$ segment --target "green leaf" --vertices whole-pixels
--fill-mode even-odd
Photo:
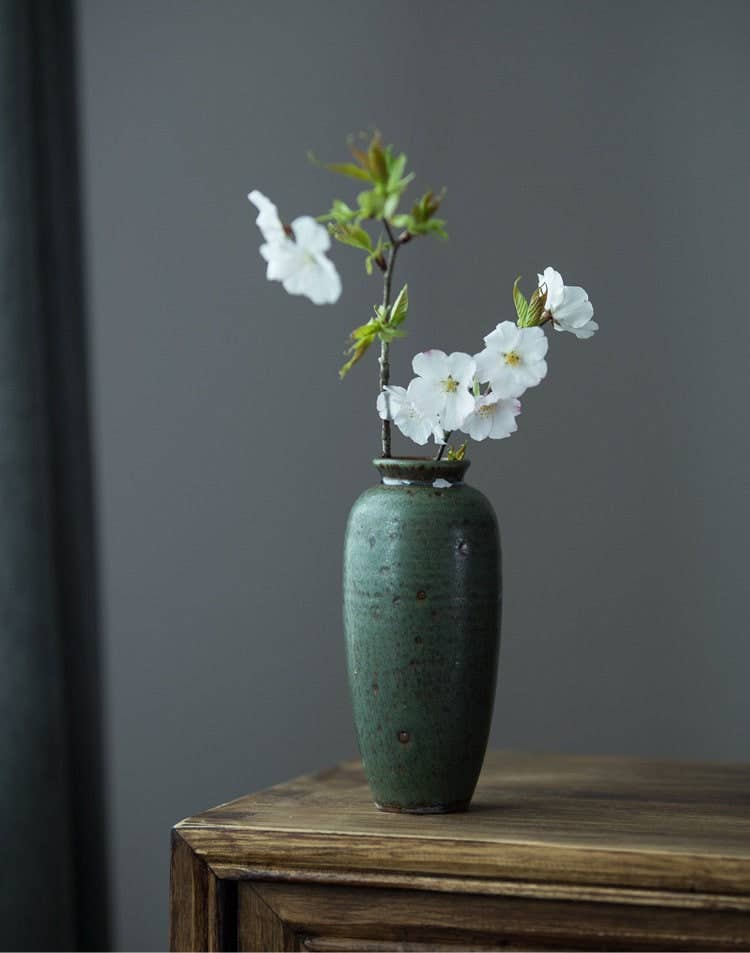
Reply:
[[[414,235],[425,235],[434,234],[444,240],[449,237],[445,228],[446,222],[442,219],[431,219],[422,222],[418,222],[414,220],[413,216],[408,216],[411,220],[411,224],[407,226],[409,232]]]
[[[357,199],[359,210],[359,217],[364,218],[380,218],[382,213],[383,205],[383,199],[373,190],[369,190],[358,193]]]
[[[446,223],[444,219],[435,218],[434,215],[439,208],[445,193],[444,189],[437,197],[430,191],[426,192],[413,206],[410,213],[403,213],[393,217],[393,224],[398,228],[403,228],[412,235],[435,235],[442,239],[447,239]]]
[[[407,156],[402,153],[398,156],[394,157],[390,149],[386,153],[386,160],[388,167],[388,177],[387,184],[390,191],[397,188],[404,172],[407,160]]]
[[[367,257],[365,263],[365,267],[369,276],[373,273],[373,269],[376,264],[383,272],[387,266],[383,253],[386,247],[380,237],[376,245]]]
[[[408,289],[405,285],[399,293],[391,307],[387,309],[383,305],[374,306],[375,315],[367,323],[356,328],[350,334],[350,345],[346,353],[352,355],[339,371],[340,378],[343,378],[362,357],[377,338],[385,342],[389,342],[395,339],[405,337],[407,333],[399,328],[407,316],[408,308]]]
[[[352,368],[364,355],[372,343],[372,339],[355,347],[350,348],[349,353],[353,352],[353,356],[339,369],[339,376],[341,380],[345,377]]]
[[[374,341],[381,327],[380,321],[373,319],[366,324],[354,329],[350,336],[352,342],[346,353],[351,354],[350,359],[339,369],[339,376],[342,380],[357,362],[362,358]]]
[[[458,448],[448,447],[447,455],[446,459],[449,461],[462,461],[465,457],[467,445],[467,441],[464,441]]]
[[[393,193],[388,195],[383,205],[383,217],[390,219],[396,211],[400,197],[398,193]]]
[[[374,339],[380,328],[381,324],[380,319],[373,318],[364,325],[360,326],[352,331],[350,336],[355,342],[364,340],[368,338]]]
[[[407,337],[407,332],[386,325],[381,327],[381,329],[378,333],[378,337],[383,341],[389,342],[393,339]]]
[[[356,214],[356,210],[349,207],[347,203],[339,199],[335,199],[332,208],[332,213],[336,215],[339,220],[345,220],[353,218]]]
[[[409,301],[408,300],[408,286],[404,285],[395,300],[390,310],[390,315],[388,323],[390,327],[398,327],[407,317]]]
[[[334,221],[341,224],[345,224],[355,219],[358,214],[358,210],[350,208],[346,203],[340,200],[336,199],[333,203],[331,210],[324,215],[318,216],[317,221],[324,222]]]
[[[536,287],[529,300],[525,323],[523,326],[528,327],[536,326],[540,324],[541,318],[543,313],[546,300],[546,294],[540,294],[539,289]]]
[[[353,163],[323,163],[312,151],[308,151],[307,156],[312,163],[333,172],[344,175],[349,177],[371,181],[371,177],[366,167]]]
[[[418,202],[415,203],[412,209],[412,214],[417,222],[424,223],[432,219],[435,214],[438,210],[445,196],[445,189],[443,189],[440,194],[436,196],[431,190],[425,193]]]
[[[410,231],[415,224],[413,217],[407,213],[401,213],[401,214],[393,216],[392,223],[395,227],[405,229]]]
[[[517,276],[513,286],[513,298],[518,318],[517,325],[524,328],[528,310],[528,304],[525,297],[518,287],[521,276]]]
[[[332,172],[356,179],[368,181],[372,181],[371,173],[354,163],[324,163],[323,167]]]
[[[393,151],[390,145],[385,151],[386,164],[388,171],[388,175],[386,183],[386,189],[388,193],[400,196],[409,184],[414,178],[414,173],[409,173],[404,175],[407,159],[406,155],[402,153],[396,156]]]
[[[370,173],[370,178],[374,181],[384,183],[388,181],[388,168],[385,155],[380,140],[380,136],[376,133],[371,142],[368,151],[368,165]]]
[[[370,236],[367,231],[359,226],[348,224],[330,224],[329,229],[330,233],[341,243],[370,252],[372,249],[372,241]]]

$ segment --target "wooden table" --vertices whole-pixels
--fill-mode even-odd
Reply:
[[[274,950],[697,949],[750,949],[750,765],[666,763],[626,759],[490,753],[469,813],[436,817],[378,813],[372,806],[360,764],[353,762],[230,802],[179,823],[173,830],[171,890],[171,949],[176,950]]]

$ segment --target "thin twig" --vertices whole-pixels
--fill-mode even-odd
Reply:
[[[444,436],[444,443],[440,447],[436,455],[435,460],[437,462],[441,460],[444,452],[447,447],[450,438],[452,434],[452,431],[447,431]]]
[[[386,261],[386,267],[384,271],[384,284],[383,307],[386,312],[389,307],[391,298],[393,271],[398,250],[402,242],[394,237],[391,227],[387,220],[383,218],[383,223],[391,245],[391,249]],[[381,394],[390,381],[389,342],[381,340],[381,348],[379,362],[379,392]],[[391,429],[389,419],[384,419],[381,426],[381,449],[383,458],[391,458]]]

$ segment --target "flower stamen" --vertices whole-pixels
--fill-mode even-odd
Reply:
[[[459,387],[459,381],[456,380],[450,375],[445,379],[441,382],[446,393],[454,393],[458,391]]]
[[[521,356],[515,351],[508,351],[503,354],[504,359],[506,364],[511,366],[515,366],[521,363]]]

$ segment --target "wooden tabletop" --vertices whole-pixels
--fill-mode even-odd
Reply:
[[[415,876],[450,879],[483,878],[502,882],[505,893],[510,881],[518,882],[520,892],[554,890],[555,895],[565,895],[565,885],[580,888],[673,891],[703,905],[707,893],[723,906],[750,910],[750,765],[670,763],[632,759],[489,752],[470,812],[464,814],[420,816],[379,813],[374,807],[359,762],[350,762],[238,799],[181,822],[176,830],[211,867],[224,877],[284,873],[285,879],[304,879],[306,870],[329,871],[333,880],[345,872],[350,881],[385,883]]]

